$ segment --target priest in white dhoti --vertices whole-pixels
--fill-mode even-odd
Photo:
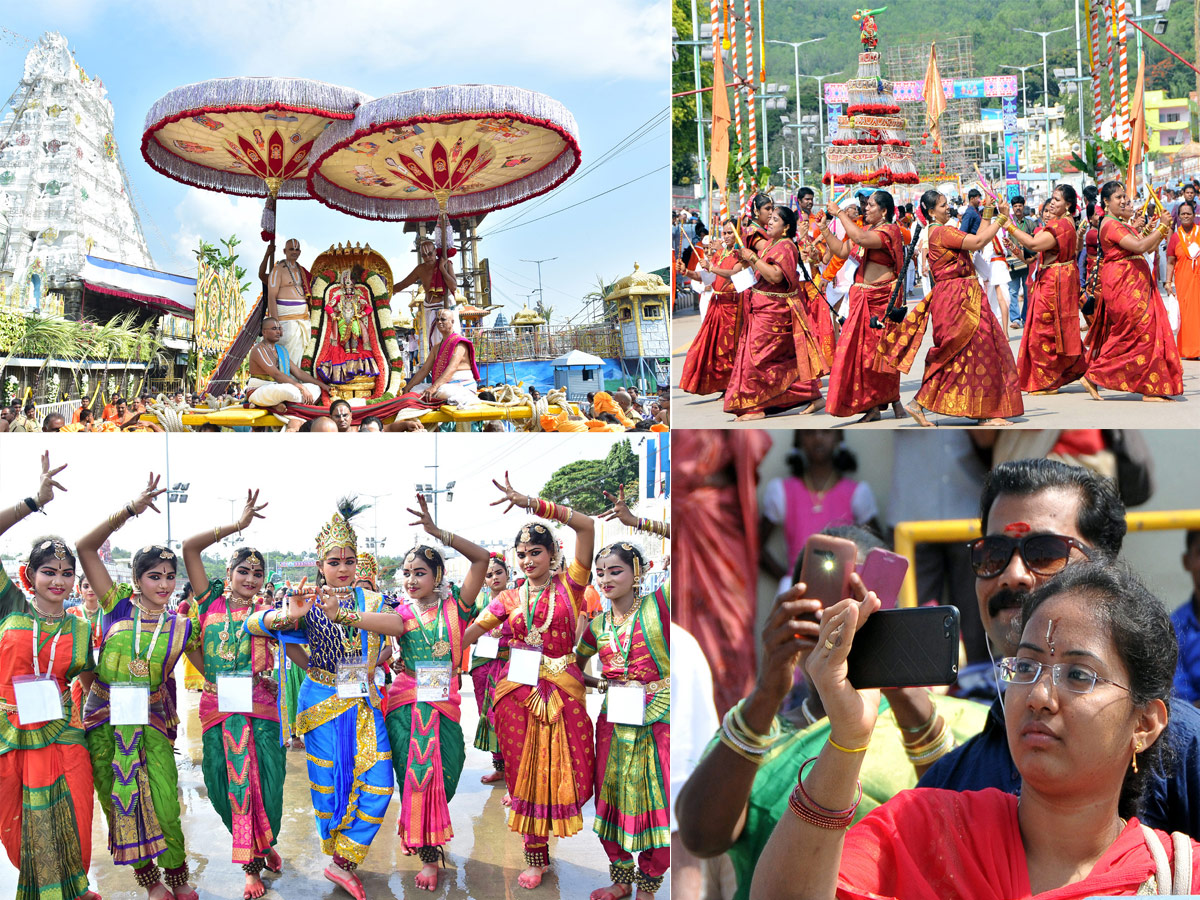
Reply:
[[[311,291],[311,277],[309,272],[299,264],[300,245],[297,239],[291,238],[284,244],[285,261],[274,266],[268,280],[267,305],[267,314],[277,320],[283,329],[281,343],[285,346],[292,361],[299,365],[302,361],[305,348],[311,332],[308,302]]]
[[[476,365],[473,343],[458,333],[456,313],[452,310],[442,309],[437,312],[434,326],[440,334],[440,340],[405,388],[406,392],[418,389],[422,390],[422,398],[426,403],[441,400],[457,406],[470,406],[480,402],[477,393],[480,374]]]

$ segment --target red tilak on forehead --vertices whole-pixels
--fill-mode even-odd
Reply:
[[[1032,529],[1027,523],[1021,522],[1013,522],[1003,528],[1005,533],[1015,536],[1020,536],[1029,533]]]

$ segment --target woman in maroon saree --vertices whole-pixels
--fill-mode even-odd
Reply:
[[[1077,207],[1076,192],[1070,185],[1062,184],[1056,187],[1052,197],[1046,204],[1046,224],[1029,236],[1010,223],[1006,227],[1011,240],[1038,254],[1036,281],[1032,288],[1024,331],[1018,355],[1018,374],[1021,391],[1037,394],[1051,394],[1078,379],[1096,400],[1100,397],[1086,376],[1087,368],[1079,325],[1080,301],[1080,281],[1077,260],[1077,234],[1074,218]]]
[[[735,358],[740,321],[739,296],[728,279],[738,270],[743,268],[734,251],[736,223],[730,218],[722,227],[722,250],[714,254],[703,266],[715,279],[711,284],[713,292],[703,321],[686,355],[679,384],[680,390],[699,395],[723,392],[727,389]]]
[[[903,262],[904,248],[900,227],[893,223],[895,204],[890,192],[877,189],[868,200],[865,212],[865,228],[858,226],[848,211],[831,202],[828,207],[829,217],[839,219],[846,231],[846,239],[839,238],[824,223],[822,232],[832,252],[845,260],[854,251],[858,267],[849,295],[849,313],[840,335],[830,377],[827,409],[831,415],[843,417],[864,413],[859,423],[880,420],[882,410],[890,404],[897,419],[906,416],[900,401],[900,373],[876,352],[884,330],[870,328],[871,316],[883,317]]]
[[[1093,322],[1087,375],[1098,386],[1143,395],[1143,400],[1164,401],[1183,393],[1181,358],[1154,278],[1142,254],[1153,250],[1169,233],[1171,217],[1164,215],[1159,225],[1145,237],[1123,221],[1133,213],[1124,185],[1110,181],[1102,189],[1101,198],[1106,214],[1101,222],[1099,235],[1102,258],[1100,280],[1102,287]]]
[[[821,393],[818,379],[828,370],[800,299],[797,269],[797,249],[794,239],[797,214],[785,207],[780,207],[772,214],[767,231],[768,244],[762,246],[761,254],[751,249],[740,250],[741,259],[754,269],[758,277],[744,304],[745,322],[725,399],[724,411],[737,415],[735,421],[756,420],[773,413],[808,404],[801,414],[810,413],[820,408]]]
[[[921,212],[930,223],[928,259],[933,278],[933,290],[900,323],[886,322],[880,353],[907,374],[920,347],[930,317],[933,321],[933,346],[927,354],[921,387],[914,401],[905,408],[921,426],[931,426],[923,411],[978,419],[981,425],[1011,425],[1007,418],[1024,413],[1015,364],[1004,331],[983,294],[970,254],[988,245],[1000,229],[1003,219],[986,220],[974,236],[946,226],[950,211],[945,196],[930,189],[920,199]],[[1008,204],[1000,203],[1000,212],[1007,216]]]

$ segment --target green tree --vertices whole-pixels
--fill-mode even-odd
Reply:
[[[615,494],[621,484],[636,485],[638,477],[638,460],[631,447],[630,442],[626,439],[615,444],[604,460],[584,460],[570,463],[554,472],[541,491],[540,496],[557,503],[564,503],[587,515],[596,515],[608,509],[610,505],[604,497],[604,491]]]

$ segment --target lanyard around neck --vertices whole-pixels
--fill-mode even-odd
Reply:
[[[35,677],[41,677],[38,641],[39,637],[40,615],[34,606],[33,627],[32,631],[33,649],[33,664]],[[53,675],[55,660],[59,639],[62,635],[62,624],[65,619],[60,621],[57,629],[50,640],[51,649],[47,672],[48,675]]]
[[[140,660],[140,624],[141,608],[135,605],[136,610],[134,618],[133,660]],[[152,636],[145,660],[148,665],[153,656],[153,652],[162,629],[166,618],[165,608],[160,614],[157,624]]]

